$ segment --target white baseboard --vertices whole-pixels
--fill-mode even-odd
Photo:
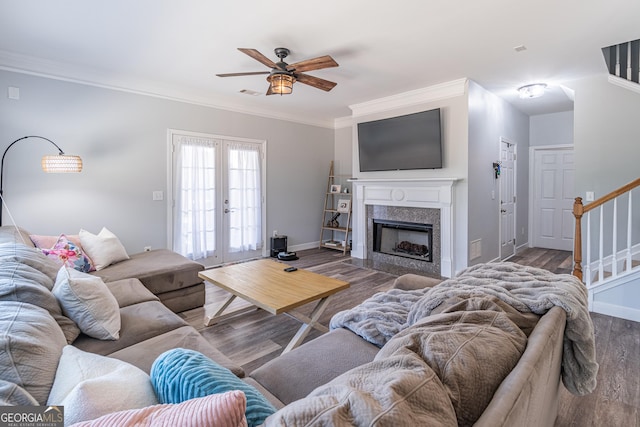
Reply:
[[[303,250],[319,248],[319,241],[315,241],[317,242],[311,242],[290,246],[289,245],[287,250],[290,252],[300,251]]]
[[[594,301],[591,311],[598,313],[633,321],[640,322],[640,310],[628,307],[620,306],[603,302]]]

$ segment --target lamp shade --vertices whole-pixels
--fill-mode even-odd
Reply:
[[[291,75],[284,73],[275,73],[267,77],[271,85],[271,92],[275,94],[281,94],[279,95],[287,94],[291,94],[293,89],[293,83],[295,82],[295,78]]]
[[[81,172],[83,165],[82,160],[79,156],[63,154],[56,155],[47,155],[43,156],[41,163],[43,171],[49,173],[68,173]]]

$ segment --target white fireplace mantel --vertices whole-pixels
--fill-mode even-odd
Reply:
[[[411,178],[407,179],[351,179],[353,190],[353,237],[351,256],[362,259],[367,259],[367,228],[366,205],[376,205],[423,208],[432,208],[440,210],[441,260],[441,276],[450,278],[453,274],[453,246],[454,214],[453,210],[454,188],[457,178]]]

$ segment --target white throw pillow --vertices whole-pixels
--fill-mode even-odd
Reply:
[[[94,419],[113,412],[141,408],[158,403],[150,378],[144,371],[126,362],[120,360],[82,351],[68,344],[63,350],[58,366],[52,389],[46,405],[63,405],[65,409],[65,425],[70,425],[82,421]]]
[[[83,333],[97,339],[106,340],[118,340],[121,326],[120,312],[118,302],[101,278],[64,266],[59,271],[52,291],[63,310],[64,314],[75,322]]]
[[[124,247],[115,234],[114,234],[105,227],[103,227],[99,234],[95,235],[83,229],[80,230],[79,235],[81,246],[93,263],[96,270],[101,270],[114,263],[128,259],[130,259]]]

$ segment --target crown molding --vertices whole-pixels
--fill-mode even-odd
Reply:
[[[326,128],[335,129],[335,119],[319,120],[263,109],[248,107],[244,105],[232,103],[213,103],[207,98],[183,91],[177,90],[172,91],[159,84],[153,85],[146,82],[139,82],[125,80],[117,82],[98,72],[89,72],[82,76],[78,75],[78,70],[56,62],[44,60],[0,50],[0,70],[88,86],[140,95],[211,108],[251,115],[266,118],[273,119]]]
[[[353,113],[351,117],[357,117],[396,109],[460,96],[464,95],[466,91],[468,79],[464,78],[427,87],[365,102],[349,106]]]
[[[334,129],[338,129],[345,128],[353,126],[353,118],[350,116],[346,116],[344,117],[336,118],[334,121]]]

